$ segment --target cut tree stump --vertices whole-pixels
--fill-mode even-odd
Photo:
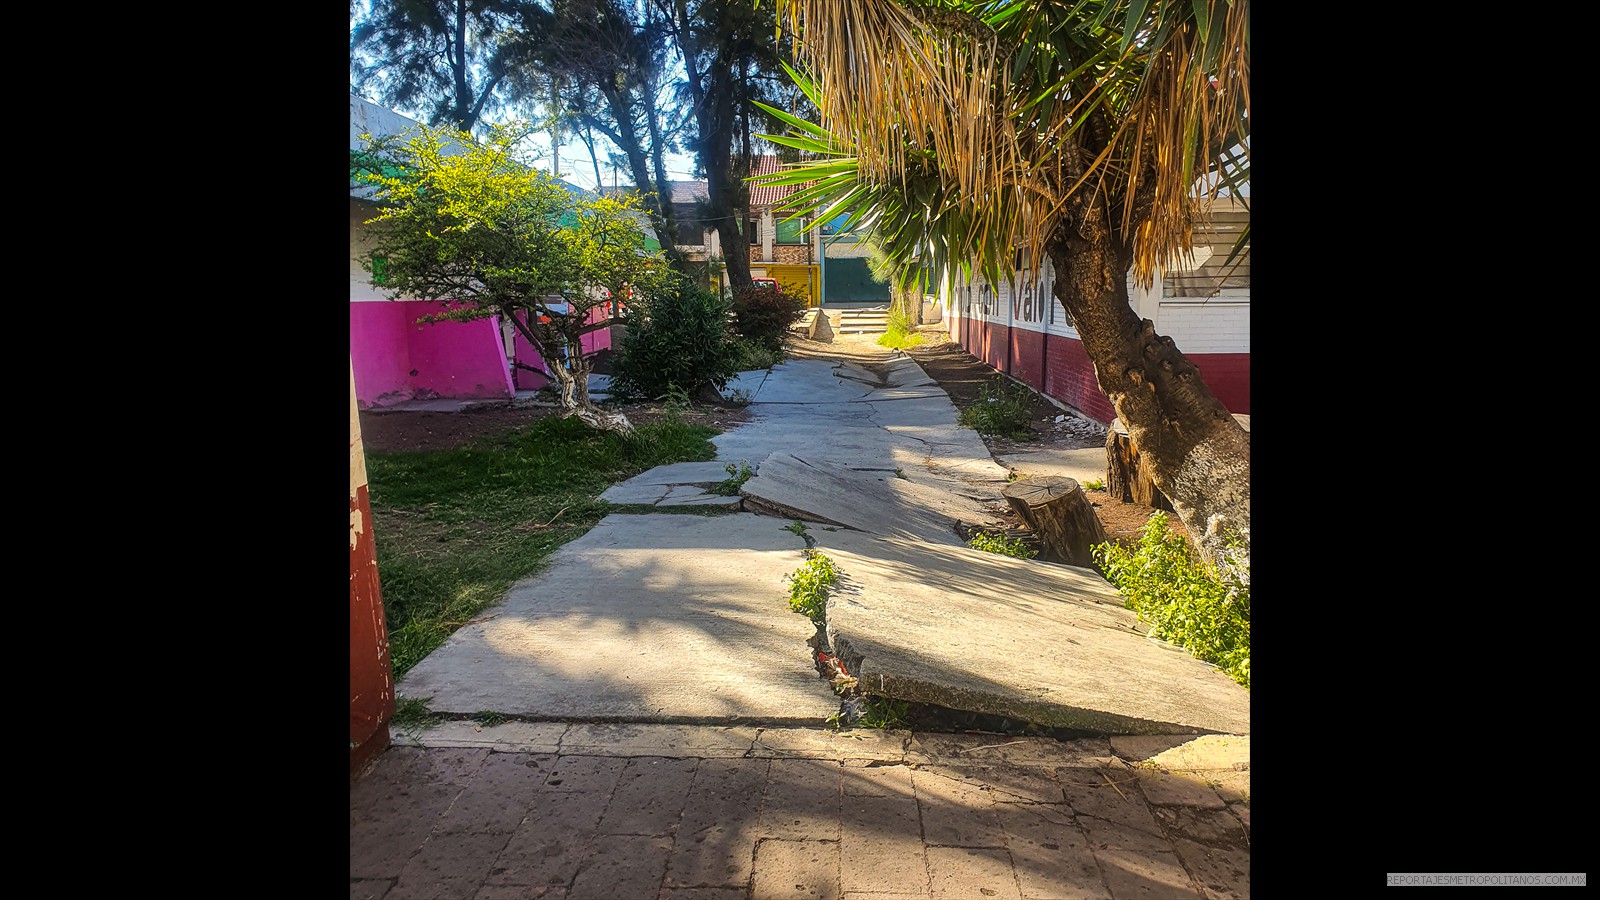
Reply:
[[[1088,567],[1093,567],[1092,546],[1109,540],[1103,527],[1077,481],[1065,476],[1046,476],[1026,479],[1009,484],[1002,492],[1009,505],[1038,537],[1042,550],[1040,558],[1048,561]]]
[[[1108,431],[1105,447],[1107,460],[1106,490],[1110,498],[1163,510],[1174,511],[1171,501],[1153,484],[1149,465],[1142,460],[1125,427],[1119,419]]]

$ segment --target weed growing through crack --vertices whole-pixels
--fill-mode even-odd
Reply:
[[[427,698],[397,698],[395,711],[391,719],[391,724],[399,728],[412,729],[420,729],[430,727],[442,718],[431,711],[427,704],[432,698]]]
[[[475,713],[470,717],[472,721],[486,727],[492,727],[502,724],[507,721],[507,717],[499,713],[485,710]]]
[[[1023,559],[1032,559],[1038,555],[1038,551],[1030,547],[1020,539],[1009,537],[1005,535],[985,532],[976,532],[968,539],[968,546],[978,550]]]
[[[747,460],[740,460],[738,464],[729,463],[725,468],[730,477],[711,488],[711,493],[727,496],[734,496],[738,495],[743,484],[755,475]]]
[[[791,582],[789,605],[792,611],[805,614],[815,623],[821,624],[824,620],[826,602],[829,590],[837,581],[837,569],[831,560],[823,554],[808,548],[805,552],[807,562],[799,569],[784,578]]]
[[[790,531],[798,536],[804,536],[807,530],[805,523],[800,520],[794,520],[790,525],[784,526],[784,530]]]

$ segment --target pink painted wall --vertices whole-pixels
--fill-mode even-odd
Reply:
[[[521,333],[517,331],[514,338],[515,360],[523,364],[543,369],[545,364],[539,354]],[[544,375],[518,368],[512,373],[517,390],[537,390],[549,383],[549,378]],[[586,355],[611,347],[610,328],[601,328],[584,336],[582,340],[583,351]],[[592,309],[587,321],[592,324],[608,318],[611,314],[607,304]]]
[[[979,320],[951,317],[951,337],[977,359],[1106,424],[1115,419],[1115,409],[1098,385],[1092,365],[1080,341],[1054,334],[1048,335]],[[1200,371],[1201,377],[1230,412],[1249,415],[1250,354],[1246,353],[1184,354]]]
[[[464,322],[418,323],[420,317],[441,310],[438,303],[421,301],[380,301],[350,303],[351,354],[359,404],[364,408],[420,398],[511,398],[515,395],[501,343],[497,318]]]

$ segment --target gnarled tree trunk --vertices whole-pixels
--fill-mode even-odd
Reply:
[[[1199,377],[1198,369],[1179,352],[1171,339],[1155,333],[1152,321],[1139,319],[1129,304],[1126,282],[1130,256],[1108,225],[1105,208],[1080,193],[1046,247],[1055,270],[1054,293],[1069,314],[1095,370],[1099,387],[1110,399],[1144,462],[1148,463],[1152,482],[1170,501],[1206,561],[1248,574],[1250,519],[1250,468],[1249,435]]]

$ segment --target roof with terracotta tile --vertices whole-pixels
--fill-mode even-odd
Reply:
[[[771,207],[779,203],[795,192],[807,186],[806,184],[794,185],[760,185],[750,184],[749,189],[750,194],[749,203],[752,209]],[[777,156],[768,154],[756,157],[751,168],[751,177],[779,172],[785,169],[785,164],[781,162]]]

